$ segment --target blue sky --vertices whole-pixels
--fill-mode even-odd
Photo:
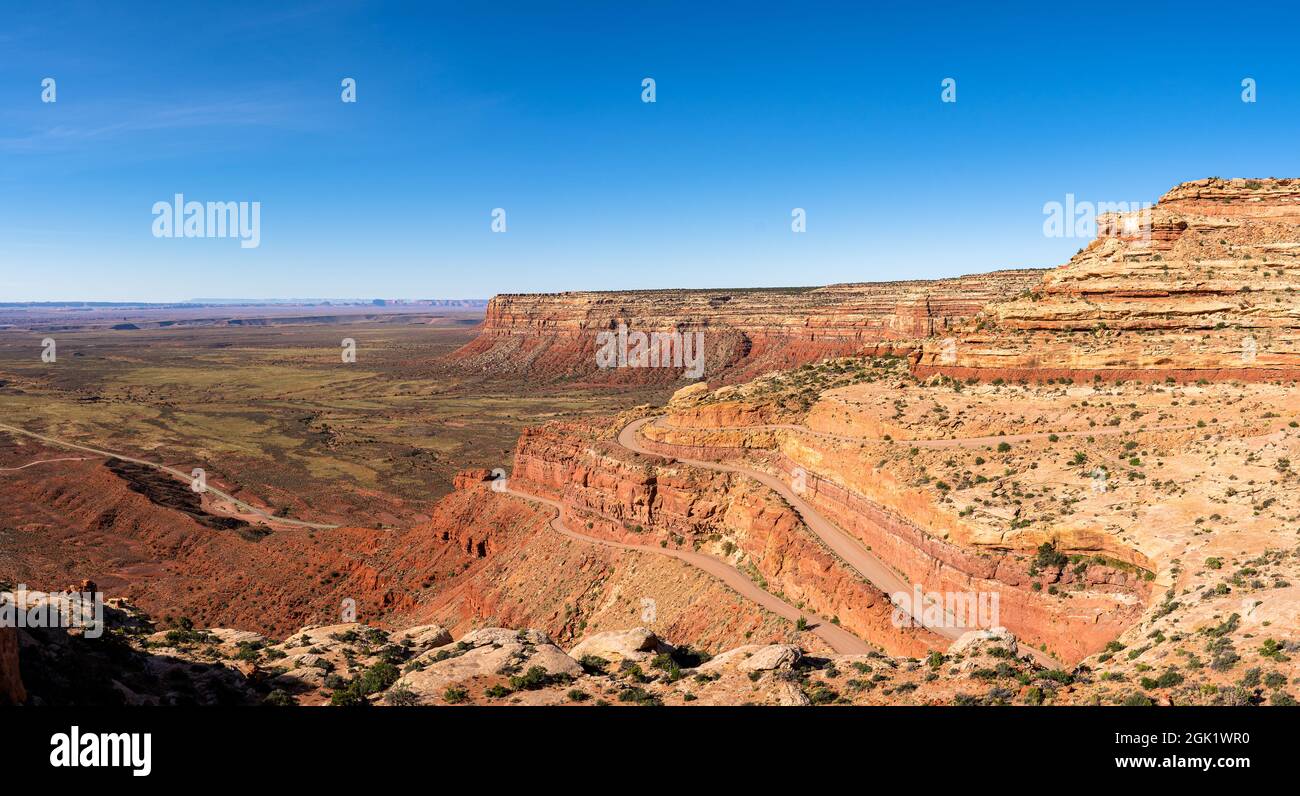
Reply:
[[[0,300],[180,300],[198,296],[472,298],[498,293],[590,289],[769,286],[934,277],[1009,267],[1059,265],[1085,241],[1044,237],[1043,205],[1071,194],[1090,201],[1153,201],[1176,182],[1207,176],[1300,176],[1300,97],[1294,39],[1299,11],[1183,2],[1105,6],[1068,4],[657,3],[372,3],[319,1],[279,3],[54,3],[8,5],[0,24]],[[151,207],[179,192],[196,201],[261,201],[261,246],[246,250],[232,239],[155,239]],[[807,209],[807,233],[789,231],[793,207]],[[944,77],[957,79],[957,103],[939,102]],[[357,80],[357,103],[339,101],[343,77]],[[1257,79],[1258,102],[1241,102],[1242,78]],[[57,103],[40,102],[44,77],[57,80]],[[491,232],[491,210],[506,209],[508,232]],[[657,82],[657,103],[641,103],[642,78]]]

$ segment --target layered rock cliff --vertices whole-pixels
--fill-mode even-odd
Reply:
[[[729,562],[763,588],[826,617],[865,640],[897,655],[922,655],[947,644],[925,629],[897,626],[891,621],[892,605],[888,597],[828,551],[806,527],[796,511],[767,488],[741,475],[704,470],[667,459],[639,456],[608,440],[610,429],[596,429],[575,424],[552,424],[525,431],[516,452],[511,484],[521,489],[562,501],[565,522],[589,535],[638,544],[652,544],[707,552]]]
[[[720,290],[675,290],[498,295],[490,301],[479,336],[452,356],[457,362],[495,374],[525,374],[532,378],[568,378],[611,383],[668,383],[682,379],[684,367],[602,369],[597,365],[598,335],[624,325],[632,332],[702,332],[705,378],[732,382],[769,370],[793,366],[831,356],[911,350],[919,339],[944,333],[977,313],[988,301],[1012,297],[1038,283],[1043,272],[1029,269],[1000,271],[948,279],[833,285],[828,287]]]
[[[739,458],[763,466],[789,483],[800,482],[803,498],[857,539],[910,583],[919,584],[926,592],[999,595],[999,622],[1036,647],[1042,645],[1065,661],[1074,662],[1098,651],[1137,620],[1151,592],[1139,571],[1093,562],[1075,570],[1058,566],[1045,576],[1036,571],[1031,550],[1049,537],[1043,536],[1014,540],[1007,533],[980,534],[965,526],[967,521],[939,503],[925,489],[914,486],[878,464],[889,445],[824,438],[791,430],[745,432],[737,429],[712,431],[700,428],[646,427],[651,446],[667,455]],[[1115,549],[1100,535],[1073,534],[1067,540],[1069,550],[1108,554],[1113,560],[1134,558],[1133,551]],[[1079,589],[1067,603],[1042,590],[1043,582],[1054,589]],[[669,414],[669,422],[699,420],[689,413]]]
[[[1013,300],[991,303],[980,317],[948,339],[931,339],[919,358],[917,373],[1018,379],[1073,378],[1134,379],[1153,375],[1181,380],[1218,379],[1265,380],[1300,377],[1300,305],[1294,292],[1300,287],[1300,179],[1244,180],[1211,178],[1177,185],[1148,210],[1099,217],[1098,237],[1069,261]]]

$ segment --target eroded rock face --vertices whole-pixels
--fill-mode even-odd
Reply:
[[[609,442],[602,429],[571,423],[557,423],[524,430],[516,451],[512,482],[524,490],[562,501],[566,524],[589,535],[630,544],[662,545],[708,553],[730,563],[770,592],[779,593],[828,619],[835,618],[848,631],[895,654],[925,655],[940,641],[925,629],[895,626],[890,598],[837,558],[809,531],[796,511],[770,489],[743,476],[706,470],[664,459],[642,457]]]
[[[480,336],[453,356],[462,363],[499,373],[525,373],[535,378],[572,377],[615,383],[669,383],[682,377],[683,368],[620,368],[601,371],[596,365],[597,334],[625,324],[629,330],[646,332],[703,332],[706,378],[733,382],[775,368],[791,367],[830,356],[910,350],[918,339],[942,333],[975,314],[989,301],[1027,290],[1039,281],[1042,272],[1029,269],[997,272],[938,280],[834,285],[825,287],[725,290],[679,290],[498,295],[490,301]]]
[[[928,592],[997,594],[999,619],[1038,646],[1046,642],[1053,653],[1074,661],[1098,650],[1135,621],[1150,597],[1150,587],[1136,571],[1126,572],[1105,566],[1089,566],[1078,572],[1067,568],[1049,577],[1049,585],[1087,587],[1086,593],[1075,594],[1067,604],[1049,594],[1041,584],[1044,576],[1032,577],[1026,554],[1040,543],[1054,539],[1072,550],[1089,550],[1150,568],[1149,559],[1105,534],[1088,532],[1088,526],[1069,533],[1063,525],[1055,525],[1049,538],[1026,528],[1023,537],[1007,532],[1008,518],[986,534],[974,529],[968,519],[949,510],[926,488],[910,483],[878,467],[882,458],[890,456],[890,444],[877,440],[843,440],[784,430],[777,432],[736,428],[707,431],[697,414],[688,428],[650,427],[643,443],[664,455],[734,460],[743,458],[753,465],[777,474],[786,483],[801,482],[803,498],[908,580]],[[804,583],[812,582],[808,573],[800,573]]]
[[[1300,286],[1300,179],[1228,180],[1214,178],[1181,184],[1164,195],[1150,211],[1102,217],[1098,223],[1099,237],[1062,266],[1012,300],[991,303],[981,316],[947,342],[937,338],[926,344],[918,360],[917,375],[940,373],[960,377],[1112,379],[1148,378],[1265,380],[1300,377],[1300,305],[1294,294]]]
[[[446,627],[454,638],[483,625],[539,628],[566,649],[583,637],[600,631],[626,628],[644,621],[642,599],[654,599],[657,609],[654,629],[715,650],[749,640],[788,641],[794,626],[738,595],[705,573],[659,554],[624,551],[565,537],[550,527],[552,509],[491,489],[488,483],[477,483],[448,495],[437,505],[430,525],[408,536],[402,558],[384,565],[393,570],[418,574],[430,572],[430,563],[445,559],[446,551],[468,556],[469,568],[458,567],[446,576],[439,573],[434,593],[388,620],[396,627],[434,622]],[[548,491],[519,481],[526,492],[544,495]],[[476,556],[481,544],[486,556]],[[815,646],[818,638],[804,642]]]

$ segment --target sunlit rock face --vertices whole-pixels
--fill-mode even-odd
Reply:
[[[723,290],[676,290],[498,295],[490,301],[479,337],[453,355],[457,360],[490,373],[526,374],[534,378],[572,378],[611,383],[666,384],[681,379],[685,367],[601,368],[598,364],[599,335],[625,326],[631,332],[702,332],[703,376],[713,381],[736,382],[770,370],[794,366],[832,356],[911,352],[924,337],[945,333],[979,312],[990,300],[1009,298],[1038,284],[1043,271],[1027,269],[966,276],[950,279],[833,285],[824,287]]]
[[[917,374],[1012,379],[1070,378],[1212,380],[1270,380],[1300,375],[1300,180],[1210,179],[1180,184],[1148,209],[1098,219],[1099,236],[1064,265],[1048,272],[1041,281],[1012,300],[995,302],[957,334],[927,342],[918,362]]]

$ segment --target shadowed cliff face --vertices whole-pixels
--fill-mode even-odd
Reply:
[[[631,332],[701,332],[705,358],[703,376],[712,381],[735,382],[769,370],[792,367],[831,356],[911,351],[922,338],[943,333],[976,314],[989,301],[1011,297],[1040,282],[1041,270],[1016,270],[938,280],[836,285],[824,287],[733,290],[680,290],[499,295],[490,302],[479,337],[452,356],[462,364],[491,373],[618,384],[664,384],[682,380],[684,367],[614,368],[603,370],[596,364],[600,333],[617,330],[621,323]]]
[[[918,375],[941,373],[959,377],[1136,379],[1149,374],[1181,380],[1214,379],[1265,380],[1300,376],[1300,221],[1300,180],[1226,180],[1214,178],[1177,185],[1147,211],[1098,218],[1099,237],[1063,266],[1048,272],[1039,284],[1012,300],[995,302],[950,341],[933,340],[926,344],[918,364]]]
[[[10,627],[0,627],[0,706],[20,704],[25,700],[25,694],[19,670],[17,629]]]

